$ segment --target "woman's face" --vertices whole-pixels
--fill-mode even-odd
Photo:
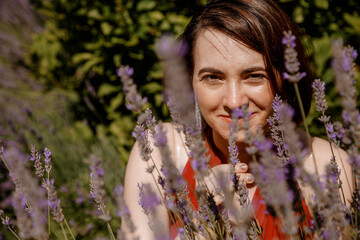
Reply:
[[[194,62],[193,85],[195,93],[202,115],[209,126],[212,128],[215,144],[220,142],[227,144],[231,118],[231,110],[248,103],[249,110],[252,114],[250,118],[250,125],[253,132],[259,127],[264,128],[267,124],[267,118],[272,112],[271,102],[274,96],[270,81],[268,78],[263,57],[261,54],[239,43],[220,32],[215,30],[205,30],[198,35],[194,49]],[[245,141],[241,130],[236,138],[238,143]],[[242,120],[239,120],[240,130]]]

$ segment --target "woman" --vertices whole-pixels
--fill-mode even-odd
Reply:
[[[198,105],[205,124],[204,135],[212,158],[219,159],[219,163],[212,165],[212,174],[208,177],[207,182],[214,182],[217,176],[227,171],[229,158],[228,147],[229,124],[231,120],[231,111],[247,103],[250,113],[250,128],[254,131],[260,126],[266,134],[268,130],[267,118],[272,114],[271,104],[275,94],[279,95],[295,109],[294,121],[298,124],[302,121],[293,86],[281,77],[285,70],[282,44],[281,39],[284,31],[291,30],[298,38],[298,31],[296,27],[276,4],[269,0],[222,0],[210,2],[192,19],[180,39],[188,44],[189,50],[185,57],[192,77],[192,84]],[[144,239],[152,239],[153,233],[148,224],[149,220],[138,204],[138,183],[149,183],[155,193],[160,187],[150,174],[138,173],[147,167],[146,163],[141,160],[139,149],[135,144],[128,163],[125,180],[125,198],[137,228],[137,235]],[[190,167],[186,148],[184,143],[183,135],[178,134],[171,124],[167,124],[167,136],[175,165],[188,181],[193,181],[193,176],[186,175]],[[311,143],[304,143],[312,146],[314,150],[313,155],[308,155],[304,161],[306,168],[312,173],[317,168],[320,175],[325,174],[325,167],[331,156],[330,143],[318,138],[313,138]],[[251,162],[251,157],[246,151],[247,146],[244,141],[244,134],[240,131],[237,135],[236,144],[239,150],[239,158],[241,163],[236,166],[238,176],[247,183],[250,199],[259,198],[253,177],[249,171],[248,166]],[[305,52],[300,42],[296,39],[296,48],[302,72],[308,74],[298,84],[304,107],[305,113],[308,113],[311,103],[311,86],[312,78],[308,63],[305,58]],[[352,187],[346,178],[345,173],[351,178],[351,168],[345,163],[340,162],[340,158],[344,160],[348,157],[341,149],[335,149],[335,156],[341,169],[341,177],[346,200],[350,199]],[[158,205],[156,211],[156,217],[164,223],[163,229],[166,236],[170,236],[170,228],[166,223],[170,222],[168,213],[164,205]],[[161,157],[155,146],[152,156],[157,166],[162,166]],[[306,202],[311,202],[311,190],[301,186],[301,190]],[[221,204],[223,199],[209,183],[209,188],[213,193],[217,205]],[[283,236],[265,233],[268,239],[282,238]],[[159,200],[165,198],[158,193]],[[316,159],[316,165],[312,159]]]

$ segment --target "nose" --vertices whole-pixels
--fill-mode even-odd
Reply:
[[[243,88],[241,87],[241,83],[238,81],[229,81],[229,82],[226,87],[226,91],[224,95],[223,102],[223,104],[226,110],[231,112],[234,109],[248,103],[250,101],[249,100],[246,95]]]

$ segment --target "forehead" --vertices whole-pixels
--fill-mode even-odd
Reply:
[[[193,51],[194,63],[194,71],[199,65],[208,64],[216,64],[220,66],[234,65],[239,64],[244,65],[245,63],[248,65],[256,65],[260,66],[265,67],[264,59],[263,55],[251,49],[241,42],[237,41],[230,37],[216,30],[210,30],[205,30],[200,32],[197,37],[195,43]]]

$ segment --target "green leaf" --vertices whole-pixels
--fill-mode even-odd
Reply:
[[[98,91],[98,95],[100,98],[111,94],[115,92],[117,92],[121,90],[121,87],[119,86],[115,86],[111,84],[107,83],[102,83],[104,84],[101,84]]]
[[[115,66],[120,66],[121,64],[121,58],[122,60],[121,54],[115,54],[113,57],[113,62]]]
[[[142,87],[143,91],[145,91],[147,93],[152,94],[157,93],[161,91],[162,91],[162,85],[160,83],[156,82],[151,82],[147,84],[146,84]]]
[[[148,11],[154,9],[156,5],[156,1],[153,1],[145,0],[140,2],[139,2],[136,7],[137,11]]]
[[[149,12],[149,15],[151,19],[160,21],[164,19],[164,15],[159,11],[151,11],[153,12]]]
[[[316,7],[321,9],[325,9],[325,10],[329,9],[329,4],[328,0],[315,0],[314,2]]]
[[[108,112],[114,112],[123,102],[123,93],[119,92],[119,93],[116,97],[111,100],[110,105],[108,110],[110,111]]]
[[[107,22],[102,22],[100,26],[102,31],[104,34],[104,35],[108,35],[110,34],[112,29],[113,29],[113,26],[111,25]]]
[[[293,13],[293,18],[295,22],[299,24],[300,23],[302,23],[304,21],[303,8],[299,6],[297,7],[296,7]]]
[[[331,51],[328,50],[331,49],[331,40],[328,36],[324,36],[321,38],[317,39],[313,39],[313,44],[315,51],[316,49],[315,55],[316,73],[318,76],[322,74],[326,65],[327,62],[331,56]]]
[[[87,15],[89,16],[87,17],[97,20],[101,20],[103,18],[101,14],[100,14],[98,9],[92,9],[94,10],[90,10]]]
[[[72,59],[73,64],[77,64],[81,62],[82,61],[87,60],[95,56],[91,53],[87,52],[81,52],[83,53],[78,53],[73,56]]]
[[[131,47],[136,46],[139,42],[139,37],[134,34],[132,34],[129,40],[126,40],[122,38],[115,37],[111,38],[111,43],[116,44],[118,44],[123,45],[127,47]]]
[[[344,18],[346,22],[354,28],[355,32],[359,33],[358,34],[359,36],[360,32],[360,16],[358,16],[352,15],[348,13],[344,13]]]
[[[77,69],[77,73],[82,74],[86,74],[91,68],[95,66],[99,63],[103,61],[103,58],[101,57],[95,57],[93,58],[88,60],[85,64],[81,66]]]

